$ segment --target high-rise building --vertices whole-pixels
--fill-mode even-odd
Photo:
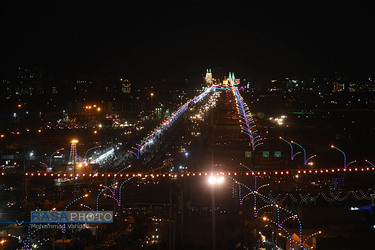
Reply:
[[[92,89],[94,84],[92,80],[85,79],[75,80],[74,91],[74,93],[78,95],[84,95],[88,93],[90,89]]]
[[[213,83],[212,74],[211,69],[207,69],[205,80],[208,85],[212,85]]]
[[[18,67],[17,74],[17,79],[15,89],[15,94],[18,95],[28,95],[39,94],[43,93],[42,82],[42,69],[37,67],[29,68]]]
[[[6,99],[10,99],[12,95],[12,90],[11,81],[6,79],[3,79],[1,82],[0,91],[0,95],[1,97]]]
[[[345,90],[346,79],[345,79],[341,77],[337,77],[333,82],[333,92],[340,92]]]
[[[127,79],[121,79],[123,78],[120,79],[121,85],[121,93],[126,94],[131,93],[131,82]]]

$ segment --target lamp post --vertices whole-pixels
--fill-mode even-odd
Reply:
[[[304,160],[303,161],[305,166],[307,164],[306,157],[306,150],[299,144],[293,141],[291,141],[292,144],[296,144],[298,146],[303,150],[304,156]]]
[[[315,155],[314,155],[310,156],[310,157],[306,159],[305,164],[306,166],[308,162],[308,161],[313,158],[317,156]]]
[[[331,145],[331,148],[335,149],[339,151],[343,154],[344,160],[344,169],[348,168],[347,167],[346,160],[347,158],[345,152],[338,148],[333,145]]]
[[[256,147],[261,145],[265,143],[261,142],[255,145],[253,150],[255,150]]]
[[[282,140],[285,142],[290,146],[291,152],[291,160],[293,160],[293,148],[292,144],[288,141],[281,137],[278,138]]]
[[[140,153],[139,145],[138,148],[132,147],[131,148],[135,150],[137,150],[137,154],[136,155],[138,161]]]
[[[64,209],[64,211],[66,211],[68,207],[77,201],[83,198],[87,198],[88,196],[88,194],[86,194],[80,197],[76,198],[67,205]],[[63,242],[64,248],[65,250],[65,245],[64,241],[65,237],[65,223],[64,223],[61,229],[62,229],[62,233],[64,234],[63,238]]]
[[[216,250],[216,228],[215,209],[216,211],[215,199],[214,190],[215,186],[217,186],[223,183],[224,181],[224,176],[221,176],[219,177],[211,175],[208,179],[208,183],[211,185],[211,194],[212,212],[212,249],[215,250]]]
[[[375,164],[374,164],[371,162],[367,160],[364,161],[368,163],[372,166],[375,167]]]
[[[246,166],[241,163],[239,164],[244,167],[250,171],[251,171],[251,172],[254,176],[254,188],[253,192],[251,192],[248,194],[252,193],[254,197],[254,217],[257,217],[257,212],[256,205],[257,207],[256,203],[257,204],[256,196],[258,193],[259,189],[266,185],[264,185],[260,186],[257,190],[257,176],[254,171],[250,169],[250,168]],[[243,202],[243,198],[242,201],[239,202],[241,203]]]
[[[299,151],[292,156],[292,160],[294,160],[295,156],[303,152]]]
[[[57,153],[60,151],[64,150],[64,148],[61,148],[57,150],[52,154],[51,154],[50,158],[49,167],[51,170],[52,157]]]
[[[358,161],[354,160],[350,162],[346,165],[346,168],[350,165],[357,162]]]

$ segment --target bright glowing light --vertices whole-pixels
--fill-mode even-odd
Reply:
[[[78,142],[78,140],[76,139],[74,139],[72,140],[71,141],[72,144],[77,144]]]
[[[114,151],[113,147],[112,149],[111,149],[108,151],[104,153],[90,163],[95,164],[96,164],[100,162],[105,160],[107,157],[111,157],[113,155]]]
[[[217,183],[216,182],[216,177],[215,176],[211,176],[208,178],[208,182],[211,184]]]
[[[216,184],[222,184],[224,181],[224,176],[218,176],[220,177],[212,176],[212,175],[208,177],[208,180],[209,184],[213,185]]]
[[[223,183],[224,182],[224,178],[225,177],[221,176],[217,178],[217,183]]]

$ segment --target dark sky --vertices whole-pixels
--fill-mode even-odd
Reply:
[[[254,79],[260,79],[267,77],[327,75],[336,71],[349,76],[358,76],[367,75],[374,72],[374,18],[371,3],[361,4],[354,1],[341,1],[335,4],[319,3],[315,2],[297,4],[277,3],[250,4],[245,5],[232,3],[217,4],[164,4],[158,1],[150,5],[147,1],[136,4],[125,1],[93,1],[89,2],[51,1],[42,3],[34,1],[5,1],[0,10],[2,41],[0,62],[1,76],[9,76],[17,66],[42,66],[48,73],[63,76],[86,75],[104,76],[119,75],[130,77],[148,79],[161,77],[170,78],[181,78],[198,76],[208,68],[212,68],[213,72],[223,73],[233,71],[239,76]]]

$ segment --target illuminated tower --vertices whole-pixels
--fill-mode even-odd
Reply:
[[[71,141],[71,147],[69,160],[68,164],[69,166],[69,170],[72,166],[73,170],[75,176],[76,169],[77,155],[77,150],[76,145],[78,142],[78,140],[74,139],[72,140]]]
[[[207,69],[206,75],[205,79],[207,84],[210,85],[212,85],[213,81],[212,80],[212,74],[211,69]]]
[[[228,83],[230,85],[234,85],[235,78],[234,77],[234,73],[229,72]]]
[[[240,79],[236,79],[235,76],[233,72],[229,72],[228,83],[230,85],[238,85],[240,83]]]

